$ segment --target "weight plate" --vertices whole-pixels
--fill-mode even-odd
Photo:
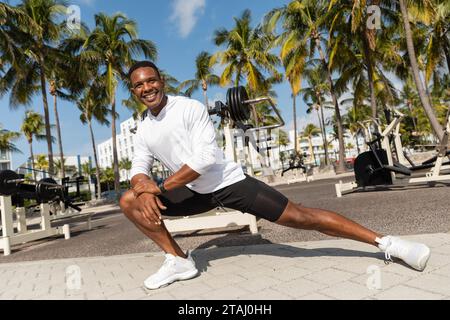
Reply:
[[[233,88],[229,88],[227,91],[227,103],[229,111],[230,117],[233,121],[236,121],[236,116],[234,112],[233,105],[232,96]]]
[[[248,100],[248,95],[246,90],[243,86],[239,86],[237,90],[237,94],[238,98],[237,99],[239,111],[240,111],[240,115],[241,121],[245,121],[249,119],[250,117],[250,109],[247,104],[243,103],[243,102]]]
[[[17,193],[18,189],[17,184],[16,182],[7,182],[10,180],[14,180],[19,179],[19,175],[15,172],[10,170],[2,170],[4,171],[0,171],[0,195],[4,195],[8,196]]]
[[[55,199],[59,196],[60,192],[61,189],[51,189],[52,185],[56,186],[58,185],[54,179],[50,178],[45,178],[41,180],[36,184],[36,193],[38,197],[39,200],[44,202],[51,201]]]

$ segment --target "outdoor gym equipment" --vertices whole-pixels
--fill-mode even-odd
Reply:
[[[209,110],[209,115],[217,115],[223,118],[228,118],[234,121],[238,127],[245,131],[250,130],[266,130],[280,127],[284,125],[284,121],[274,103],[272,99],[268,97],[261,97],[253,99],[249,99],[246,89],[242,86],[228,88],[226,96],[226,104],[220,101],[215,102],[215,107]],[[251,110],[250,106],[266,101],[268,101],[278,118],[278,123],[270,125],[253,128],[250,126],[242,123],[250,119]]]
[[[364,191],[368,187],[384,187],[394,185],[396,178],[396,174],[400,174],[410,176],[415,171],[432,168],[424,177],[415,177],[408,180],[408,183],[433,183],[437,181],[450,181],[450,174],[441,174],[443,170],[449,169],[448,163],[443,162],[444,158],[449,156],[448,145],[448,137],[450,133],[450,115],[447,111],[447,119],[444,130],[444,136],[437,148],[437,154],[420,165],[415,165],[405,156],[401,142],[400,132],[400,123],[404,116],[402,113],[394,109],[393,112],[393,119],[390,111],[386,109],[386,118],[389,123],[383,131],[379,129],[375,139],[367,143],[370,150],[362,153],[356,158],[354,166],[355,178],[356,182],[344,183],[340,182],[335,185],[336,193],[337,197],[341,197],[343,192],[357,190]],[[394,143],[394,150],[391,147],[391,139]],[[374,122],[379,128],[381,127],[377,121]],[[394,161],[394,151],[396,156],[397,161]],[[406,164],[411,164],[410,168]]]
[[[0,171],[0,195],[1,229],[0,248],[3,249],[4,255],[11,255],[11,246],[60,234],[64,234],[65,239],[70,239],[70,228],[67,219],[74,218],[87,217],[87,228],[91,229],[91,213],[79,214],[81,208],[73,204],[70,199],[66,195],[64,186],[57,184],[52,178],[47,178],[37,181],[24,178],[13,171],[9,170]],[[27,211],[23,204],[23,199],[35,199],[39,204],[40,217],[37,221],[40,225],[39,229],[28,229],[26,213]],[[57,203],[63,203],[65,207],[70,207],[78,212],[76,213],[65,212],[55,210],[51,211],[51,206]],[[64,225],[60,227],[52,227],[51,222],[63,221]]]

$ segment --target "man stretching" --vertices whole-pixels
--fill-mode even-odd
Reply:
[[[124,213],[136,226],[142,232],[156,243],[166,254],[165,262],[159,270],[144,281],[145,288],[156,289],[176,281],[190,279],[197,275],[198,271],[192,258],[181,249],[165,227],[162,216],[189,216],[209,211],[220,206],[226,207],[245,212],[284,226],[300,229],[316,230],[328,235],[356,240],[376,246],[385,253],[387,259],[394,257],[400,258],[412,267],[423,271],[430,256],[430,250],[426,245],[376,233],[334,212],[320,209],[308,208],[290,201],[281,193],[260,181],[244,174],[240,166],[234,162],[223,160],[223,154],[216,143],[215,132],[206,107],[198,101],[184,97],[165,95],[165,83],[156,66],[150,61],[141,61],[132,66],[129,71],[132,92],[148,109],[144,114],[135,136],[134,142],[135,155],[132,162],[131,177],[132,189],[124,193],[120,201],[120,206]],[[149,175],[154,156],[174,173],[162,183],[156,184]]]

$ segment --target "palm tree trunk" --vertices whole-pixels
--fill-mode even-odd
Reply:
[[[326,151],[324,139],[324,132],[323,128],[320,114],[318,109],[316,109],[317,114],[319,122],[320,129],[322,137],[322,141],[324,149],[324,153]],[[327,162],[325,156],[325,163]]]
[[[40,74],[41,86],[41,90],[43,102],[44,112],[45,126],[47,145],[48,147],[49,169],[48,169],[50,174],[53,174],[54,170],[54,166],[52,146],[52,138],[50,126],[50,122],[48,104],[46,92],[46,80],[45,78],[42,58],[41,57]]]
[[[207,84],[205,80],[202,80],[202,87],[204,99],[205,101],[205,105],[209,111],[208,99],[207,94]]]
[[[314,152],[312,142],[312,138],[310,137],[308,137],[309,146],[311,154],[311,159],[314,163],[315,165],[317,164],[316,161]]]
[[[97,154],[94,135],[91,122],[90,119],[88,122],[91,138],[93,150],[94,158],[96,168],[96,172],[97,192],[97,199],[100,199],[101,195],[101,189],[100,172],[100,168],[99,166]]]
[[[292,93],[293,103],[293,113],[294,131],[294,153],[296,153],[298,149],[297,129],[297,125],[296,108],[296,98],[294,93]]]
[[[34,155],[32,145],[32,141],[29,141],[30,154],[31,158],[31,166],[33,173],[33,179],[36,181],[37,180],[35,168],[34,163]]]
[[[375,91],[374,83],[373,78],[373,70],[372,59],[371,50],[369,47],[367,36],[367,31],[364,31],[364,38],[363,45],[365,53],[364,58],[365,58],[365,62],[367,69],[368,78],[370,94],[370,101],[371,105],[372,115],[373,118],[377,118],[377,109]]]
[[[358,140],[358,135],[356,132],[355,136],[355,140],[357,149],[357,153],[360,154],[360,148]]]
[[[205,105],[209,111],[208,99],[207,96],[205,89],[203,92],[205,103]]]
[[[329,83],[330,87],[330,92],[335,109],[335,113],[337,125],[338,132],[339,152],[339,163],[336,169],[336,173],[342,173],[346,171],[345,162],[345,149],[343,133],[343,127],[342,120],[337,99],[335,92],[330,70],[329,71],[327,60],[326,62],[325,56],[321,47],[320,40],[316,36],[315,41],[319,51],[320,57],[322,61],[323,66],[327,73],[327,79]]]
[[[330,161],[328,149],[328,140],[326,134],[326,127],[324,119],[323,107],[321,101],[320,94],[318,97],[319,106],[321,114],[321,126],[323,129],[323,138],[325,157],[325,164],[328,165],[330,164]]]
[[[113,160],[114,182],[114,189],[116,193],[118,201],[120,198],[120,175],[118,161],[117,149],[116,132],[116,122],[115,101],[115,97],[113,94],[111,103],[112,117],[111,128],[112,126],[112,132],[113,154]]]
[[[416,56],[413,43],[411,30],[409,22],[408,11],[404,0],[399,0],[400,7],[404,26],[405,30],[405,34],[407,45],[407,49],[414,79],[422,105],[426,114],[430,121],[431,126],[435,133],[439,141],[442,141],[443,135],[443,130],[437,119],[433,109],[424,89],[423,84],[420,79],[419,68],[417,62]]]
[[[54,108],[55,118],[57,129],[57,133],[59,149],[60,153],[61,173],[61,178],[65,178],[65,171],[64,158],[62,142],[61,129],[60,127],[59,116],[57,108],[57,94],[55,93],[53,97],[54,99]]]
[[[414,131],[417,132],[417,127],[416,118],[413,114],[413,112],[412,105],[410,101],[407,101],[407,106],[411,115],[411,118],[413,123]]]

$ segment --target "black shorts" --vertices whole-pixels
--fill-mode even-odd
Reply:
[[[288,203],[288,199],[282,194],[273,188],[262,182],[247,175],[245,179],[226,187],[212,193],[202,194],[193,191],[186,187],[181,188],[170,191],[159,197],[167,209],[161,211],[161,214],[167,216],[188,216],[198,214],[212,210],[218,207],[222,207],[229,208],[254,215],[261,218],[274,222],[279,218],[284,211]]]

